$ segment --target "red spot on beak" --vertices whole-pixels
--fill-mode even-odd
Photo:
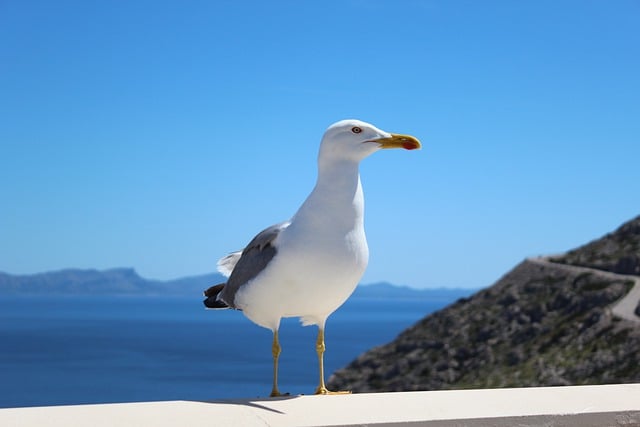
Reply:
[[[410,150],[417,149],[418,147],[416,144],[408,141],[403,143],[402,145],[404,149]]]

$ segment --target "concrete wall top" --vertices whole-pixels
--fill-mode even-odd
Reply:
[[[443,391],[315,396],[295,396],[270,399],[251,399],[203,402],[179,401],[0,409],[0,426],[15,427],[68,426],[155,426],[162,427],[188,426],[192,427],[205,426],[362,426],[479,426],[640,426],[640,384],[616,385]]]

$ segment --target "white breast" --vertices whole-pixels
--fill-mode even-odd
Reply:
[[[280,317],[301,317],[304,324],[317,324],[323,326],[327,317],[341,305],[353,292],[366,268],[368,261],[368,251],[363,221],[364,210],[363,195],[356,164],[346,168],[344,164],[324,181],[320,177],[314,190],[293,218],[290,225],[278,237],[274,244],[278,252],[264,271],[236,295],[236,302],[250,319],[256,323],[269,328],[277,327]]]

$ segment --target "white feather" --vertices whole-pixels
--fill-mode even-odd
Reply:
[[[237,251],[232,253],[231,253],[222,258],[218,260],[217,265],[217,270],[226,277],[230,276],[235,266],[242,255],[242,251]]]

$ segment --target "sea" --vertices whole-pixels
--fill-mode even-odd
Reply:
[[[203,309],[201,298],[156,296],[0,296],[0,408],[17,407],[170,400],[188,400],[205,401],[269,396],[272,380],[271,331],[257,326],[244,317],[241,312],[229,310],[213,311]],[[351,298],[329,318],[325,332],[325,370],[328,376],[334,371],[345,366],[368,349],[387,343],[424,316],[444,306],[448,302],[415,299]],[[283,319],[280,330],[281,353],[279,376],[280,391],[295,394],[312,394],[318,383],[318,367],[315,345],[317,326],[302,327],[297,319]]]

